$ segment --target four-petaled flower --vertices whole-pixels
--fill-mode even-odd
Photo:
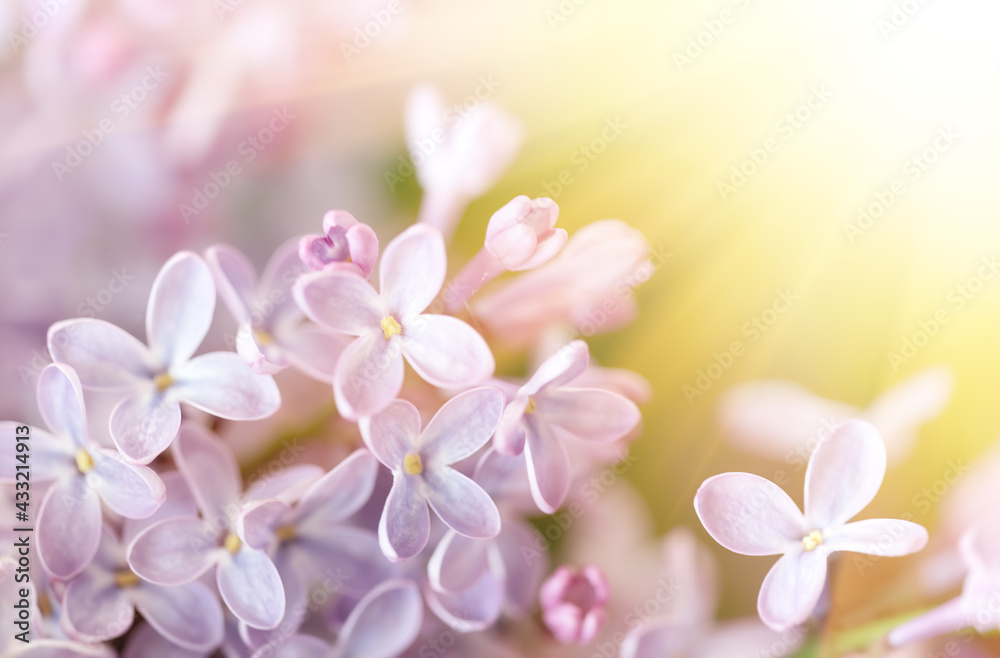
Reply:
[[[442,287],[446,271],[445,245],[440,231],[418,224],[406,230],[386,246],[380,265],[381,295],[362,277],[342,272],[320,272],[307,275],[297,283],[294,290],[297,301],[309,317],[331,331],[356,337],[345,349],[337,362],[333,384],[336,403],[341,414],[353,420],[385,409],[401,390],[404,372],[403,357],[424,380],[440,388],[460,389],[478,384],[492,375],[495,366],[492,354],[484,339],[469,325],[454,317],[424,313]]]
[[[505,397],[499,388],[482,387],[459,394],[443,405],[422,431],[418,408],[406,401],[396,399],[386,410],[360,421],[361,434],[372,453],[393,472],[394,480],[379,523],[379,541],[385,555],[394,561],[414,557],[426,546],[430,531],[429,505],[447,526],[465,536],[475,538],[495,537],[501,528],[499,511],[490,496],[475,482],[450,466],[475,454],[492,437],[502,412]]]
[[[236,353],[214,352],[192,358],[208,331],[213,319],[216,293],[211,272],[202,259],[190,252],[180,252],[167,261],[157,276],[150,295],[146,317],[148,348],[130,334],[110,323],[96,319],[75,319],[55,323],[48,331],[48,346],[54,360],[68,364],[76,370],[85,388],[126,392],[127,396],[115,407],[110,419],[110,432],[115,444],[126,458],[137,463],[147,464],[168,447],[177,433],[181,420],[180,401],[223,418],[238,420],[254,420],[272,415],[280,406],[279,390],[271,377],[254,373]]]
[[[587,565],[578,570],[565,566],[559,567],[541,586],[540,599],[544,623],[558,641],[565,644],[588,644],[592,642],[603,625],[606,616],[605,609],[610,597],[610,587],[602,571],[594,565]]]
[[[805,481],[805,515],[786,493],[769,480],[747,473],[724,473],[707,479],[696,492],[694,505],[699,518],[710,535],[725,548],[746,555],[782,555],[763,580],[758,599],[758,611],[762,621],[775,630],[782,631],[805,622],[817,606],[826,581],[828,556],[839,550],[882,556],[902,556],[921,550],[929,539],[926,529],[912,522],[893,519],[871,519],[846,523],[870,503],[880,488],[886,468],[886,452],[882,438],[874,427],[865,421],[851,420],[841,424],[818,444],[808,463]]]
[[[562,505],[568,493],[571,477],[571,462],[564,441],[578,439],[595,442],[610,442],[621,438],[635,428],[641,416],[635,404],[623,396],[602,389],[570,387],[566,385],[586,370],[590,358],[586,342],[575,340],[562,348],[543,363],[529,380],[517,392],[505,409],[494,443],[498,451],[511,455],[525,454],[532,494],[540,510],[552,514]]]
[[[30,477],[36,483],[51,482],[38,511],[38,553],[42,564],[55,578],[68,579],[80,573],[91,561],[98,550],[102,528],[102,501],[113,511],[125,517],[139,518],[151,516],[165,499],[165,485],[151,468],[126,463],[116,451],[104,448],[89,438],[82,390],[76,373],[64,364],[50,364],[41,371],[37,386],[38,409],[50,432],[30,428]],[[17,479],[17,453],[14,447],[16,423],[0,421],[0,440],[9,441],[7,456],[0,460],[0,482],[13,484]]]

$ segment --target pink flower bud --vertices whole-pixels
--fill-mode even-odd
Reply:
[[[609,585],[603,572],[594,565],[586,565],[578,571],[566,566],[560,567],[543,584],[540,591],[540,598],[544,622],[558,641],[564,644],[587,644],[593,641],[605,620],[605,607],[609,599]]]
[[[558,207],[552,199],[546,198],[531,199],[521,194],[493,214],[487,227],[485,247],[507,270],[514,271],[532,269],[548,261],[558,253],[567,242],[568,234],[564,229],[554,228],[558,215]]]
[[[315,271],[344,271],[356,273],[367,279],[371,274],[378,257],[379,245],[375,233],[368,225],[358,222],[350,213],[340,210],[333,210],[326,213],[323,222],[324,235],[304,235],[299,242],[299,255],[306,266]]]

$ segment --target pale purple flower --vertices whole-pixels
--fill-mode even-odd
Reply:
[[[636,317],[638,307],[632,289],[648,280],[656,268],[650,260],[650,245],[640,231],[620,220],[607,219],[590,223],[575,232],[558,255],[544,265],[512,279],[479,296],[472,305],[473,314],[501,341],[514,347],[535,344],[549,328],[574,329],[586,337],[622,328]]]
[[[361,432],[369,449],[393,474],[394,480],[379,523],[379,540],[384,554],[392,560],[403,560],[417,555],[427,545],[430,529],[429,505],[447,526],[467,537],[487,538],[496,536],[500,529],[500,515],[494,502],[477,483],[450,466],[475,454],[492,437],[502,412],[505,397],[499,388],[483,387],[461,393],[444,404],[421,432],[421,419],[417,408],[409,402],[397,400],[383,411],[360,421]]]
[[[921,550],[927,543],[927,531],[919,524],[897,519],[871,519],[846,523],[870,503],[880,488],[886,468],[886,453],[883,441],[875,428],[865,421],[851,420],[840,425],[821,441],[810,458],[805,477],[805,514],[801,512],[788,495],[769,480],[747,473],[724,473],[707,479],[696,493],[694,503],[697,514],[710,535],[725,548],[746,555],[782,555],[765,578],[758,597],[758,612],[762,621],[775,630],[782,631],[804,623],[816,607],[826,582],[828,556],[839,550],[882,556],[902,556]]]
[[[565,346],[540,365],[533,376],[521,387],[505,409],[493,443],[497,449],[509,455],[525,454],[532,494],[539,509],[547,513],[554,513],[566,499],[571,479],[571,463],[566,443],[577,440],[599,443],[612,442],[628,434],[640,421],[641,415],[636,405],[625,397],[607,390],[570,387],[566,385],[584,372],[588,365],[589,351],[585,341],[576,340]]]
[[[466,265],[446,290],[446,299],[449,309],[459,309],[466,300],[484,285],[506,271],[522,271],[536,268],[552,259],[566,244],[568,236],[564,228],[554,228],[558,215],[558,207],[552,199],[546,198],[531,199],[521,194],[493,214],[487,226],[484,247]]]
[[[175,644],[156,631],[154,627],[147,623],[142,622],[133,629],[129,636],[120,658],[208,658],[209,654],[214,655],[211,651],[194,650],[186,649]]]
[[[461,114],[446,108],[442,95],[436,88],[424,85],[414,90],[408,99],[406,111],[406,137],[418,180],[424,191],[418,220],[440,229],[446,236],[450,233],[469,202],[482,195],[495,184],[512,162],[521,145],[522,133],[520,125],[492,101],[483,101],[474,108]]]
[[[662,541],[663,567],[659,589],[648,599],[635,608],[628,621],[632,626],[621,646],[621,658],[731,658],[735,656],[755,656],[761,658],[793,655],[807,634],[796,629],[780,634],[764,625],[756,618],[743,618],[716,623],[715,618],[717,603],[717,572],[711,552],[685,527],[681,526],[671,531]],[[650,607],[663,612],[651,618],[640,618],[636,613],[645,614]]]
[[[120,391],[128,395],[115,407],[110,419],[110,431],[115,444],[126,458],[137,463],[148,463],[168,447],[176,434],[181,422],[180,401],[225,419],[250,420],[270,416],[280,407],[280,396],[273,378],[255,373],[235,353],[215,352],[191,358],[207,333],[212,321],[216,294],[211,272],[202,259],[190,252],[180,252],[172,257],[159,272],[150,295],[146,316],[147,347],[119,327],[98,319],[77,319],[58,322],[48,329],[48,347],[55,361],[69,364],[77,371],[84,386],[92,389]]]
[[[221,297],[239,324],[235,343],[236,351],[255,372],[266,375],[278,373],[291,365],[313,378],[327,382],[331,382],[337,359],[345,344],[343,339],[328,332],[307,321],[294,301],[291,291],[294,282],[308,270],[299,259],[295,240],[289,240],[279,247],[270,258],[259,280],[252,264],[242,252],[228,245],[216,245],[206,249],[205,258],[212,271]]]
[[[298,240],[298,257],[312,271],[340,271],[357,274],[366,279],[370,277],[378,258],[379,244],[376,234],[368,225],[359,222],[351,213],[341,210],[330,210],[323,217],[323,235],[307,235]]]
[[[1000,593],[1000,530],[991,522],[982,524],[966,533],[960,543],[961,556],[968,571],[960,595],[921,615],[893,629],[887,637],[890,646],[899,647],[967,628],[973,628],[980,633],[989,633],[1000,629],[1000,609],[997,604]]]
[[[296,284],[294,291],[299,304],[310,318],[333,332],[357,337],[346,348],[337,362],[333,384],[337,408],[343,416],[355,419],[384,410],[402,389],[405,359],[425,381],[442,388],[458,389],[474,385],[492,376],[495,364],[488,345],[476,331],[457,318],[423,312],[434,300],[443,285],[447,265],[444,242],[438,230],[417,224],[403,232],[386,246],[380,265],[380,293],[359,276],[340,272],[324,272],[307,275]]]
[[[276,626],[284,614],[285,600],[281,577],[268,554],[244,543],[237,532],[236,521],[240,507],[241,485],[238,467],[229,449],[206,429],[191,423],[184,423],[171,449],[180,474],[184,475],[203,517],[183,516],[163,519],[142,530],[128,546],[128,564],[132,571],[145,580],[159,585],[178,585],[191,582],[214,567],[220,594],[227,607],[242,621],[255,628],[268,629]],[[285,469],[271,482],[265,482],[256,493],[262,498],[273,497],[292,486],[300,487],[311,482],[314,468]]]
[[[922,371],[883,392],[865,409],[846,403],[821,397],[798,383],[782,380],[763,380],[744,383],[727,390],[719,404],[718,423],[724,437],[733,444],[747,451],[776,459],[804,461],[815,443],[838,423],[849,418],[859,418],[871,422],[879,431],[885,442],[889,465],[897,464],[909,454],[921,426],[939,416],[947,406],[953,390],[953,376],[947,368],[933,367]]]
[[[340,630],[336,641],[332,647],[320,639],[305,635],[295,635],[279,648],[281,658],[394,658],[404,652],[420,634],[423,621],[423,604],[419,589],[413,582],[405,580],[388,580],[373,588],[353,609]],[[259,652],[254,658],[276,655],[272,653]]]
[[[587,565],[578,570],[565,566],[559,567],[541,586],[540,599],[544,623],[558,641],[564,644],[588,644],[593,641],[605,620],[605,609],[610,597],[609,585],[604,575],[597,566]]]
[[[145,582],[127,566],[124,548],[110,529],[105,527],[100,547],[96,556],[89,566],[66,585],[63,602],[62,619],[63,628],[71,638],[92,642],[110,640],[123,634],[132,626],[136,609],[161,634],[175,644],[186,649],[208,651],[221,644],[223,636],[223,617],[221,607],[213,591],[198,580],[170,587]]]
[[[164,499],[165,489],[161,480],[151,469],[126,463],[116,451],[104,448],[89,438],[84,401],[79,379],[73,369],[63,364],[50,364],[38,375],[37,394],[39,411],[49,431],[30,428],[30,460],[31,481],[35,483],[51,483],[37,511],[37,550],[42,565],[56,578],[68,579],[81,572],[97,553],[103,519],[101,501],[121,516],[138,518],[151,516]],[[16,422],[0,421],[0,433],[7,456],[0,461],[0,482],[13,483],[17,480],[18,453],[16,446]]]

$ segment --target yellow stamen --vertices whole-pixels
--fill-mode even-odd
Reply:
[[[404,457],[403,464],[405,473],[412,475],[420,475],[423,471],[423,465],[420,455],[413,453],[407,453]]]
[[[235,555],[240,549],[242,545],[242,542],[238,535],[234,533],[229,533],[224,540],[224,546],[230,553]]]
[[[52,616],[53,611],[51,601],[44,591],[37,594],[37,605],[42,616],[47,618]]]
[[[380,322],[381,329],[386,340],[390,340],[392,336],[402,334],[403,332],[403,328],[393,316],[385,316]]]
[[[277,528],[275,531],[276,538],[280,541],[287,541],[296,538],[296,531],[294,525],[287,524]]]
[[[161,393],[171,386],[175,383],[173,379],[169,373],[163,373],[154,377],[154,383],[159,393]]]
[[[114,580],[117,586],[122,589],[134,587],[139,584],[139,580],[138,576],[128,569],[123,570],[114,574]]]
[[[258,329],[253,331],[256,341],[259,345],[266,346],[274,343],[274,339],[272,335],[266,331]]]
[[[815,549],[824,542],[823,534],[818,530],[814,530],[801,540],[802,541],[805,551],[811,551]]]
[[[529,414],[533,414],[536,409],[536,404],[533,398],[529,396],[527,405],[524,413]]]
[[[92,458],[86,450],[81,448],[76,453],[75,458],[77,466],[81,474],[85,474],[94,468],[95,464]]]

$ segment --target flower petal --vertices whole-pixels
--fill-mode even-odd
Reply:
[[[403,319],[419,314],[431,304],[444,283],[447,267],[446,251],[443,236],[439,230],[423,224],[417,224],[409,227],[390,242],[383,251],[379,272],[380,278],[381,295],[391,310]]]
[[[344,624],[338,638],[339,657],[344,658],[391,658],[400,654],[408,648],[418,636],[423,622],[423,600],[415,584],[409,581],[390,580],[383,583],[366,595],[354,608]]]
[[[407,360],[421,378],[435,386],[443,388],[461,388],[476,385],[491,377],[495,369],[495,360],[486,342],[479,333],[463,321],[450,316],[423,314],[404,324],[402,339],[402,351]]]
[[[566,230],[561,228],[554,228],[544,239],[540,239],[533,254],[518,267],[512,271],[524,271],[537,268],[549,261],[557,255],[564,248],[568,241],[568,234]]]
[[[300,526],[296,539],[296,551],[306,555],[311,567],[315,569],[321,579],[323,575],[336,574],[337,580],[335,586],[337,590],[356,596],[362,596],[372,588],[393,575],[393,567],[380,550],[378,536],[369,530],[347,526],[323,527],[310,522],[307,526]]]
[[[275,249],[262,271],[258,287],[253,300],[260,305],[256,308],[251,308],[251,323],[255,326],[262,326],[266,328],[272,328],[291,317],[301,317],[301,313],[296,304],[291,290],[298,278],[310,271],[299,258],[298,249],[299,238],[295,237],[285,241]]]
[[[100,500],[95,491],[85,483],[84,478],[77,475],[68,477],[53,484],[46,493],[38,513],[37,528],[38,554],[45,569],[53,576],[66,581],[79,573],[89,564],[97,552],[102,530],[102,517]]]
[[[155,584],[166,585],[178,585],[195,580],[215,564],[215,557],[219,550],[219,532],[195,517],[176,517],[155,523],[136,536],[127,549],[127,558],[130,568],[143,579]]]
[[[475,482],[455,469],[446,466],[435,470],[425,470],[423,477],[426,488],[427,502],[446,525],[464,536],[475,538],[487,538],[494,537],[499,533],[501,525],[499,511],[490,496]]]
[[[931,367],[920,372],[890,389],[878,397],[866,411],[865,416],[878,430],[884,439],[890,463],[897,462],[910,452],[920,426],[941,414],[951,398],[954,386],[954,378],[950,370],[944,367]]]
[[[231,558],[220,563],[217,572],[217,581],[220,593],[225,603],[237,618],[254,628],[271,629],[278,625],[284,615],[285,607],[284,590],[279,573],[265,552],[242,546]]]
[[[195,352],[208,332],[213,319],[216,297],[215,286],[211,270],[200,257],[191,252],[179,252],[168,260],[158,274],[151,291],[146,316],[147,341],[152,352],[163,366],[169,368],[188,360]]]
[[[272,499],[254,501],[242,507],[236,522],[236,530],[241,540],[250,547],[260,550],[267,550],[275,539],[275,531],[291,513],[291,506],[283,501]]]
[[[329,658],[331,654],[330,646],[318,638],[301,634],[293,636],[279,646],[282,658]],[[268,658],[273,655],[274,647],[266,644],[258,653],[253,654],[253,658]]]
[[[797,550],[782,556],[773,566],[762,583],[758,599],[758,612],[762,621],[775,631],[782,632],[805,622],[816,607],[826,581],[827,565],[827,553],[822,550],[805,551]]]
[[[539,423],[532,420],[527,421],[526,428],[527,441],[524,452],[532,496],[540,510],[549,514],[554,513],[563,503],[568,493],[571,479],[569,456],[563,444],[544,423]]]
[[[461,633],[468,633],[486,630],[496,622],[500,615],[504,601],[504,584],[490,570],[480,574],[479,578],[469,588],[456,592],[445,592],[426,589],[425,594],[428,605],[435,614],[450,627]]]
[[[674,658],[685,655],[697,644],[699,639],[692,629],[674,620],[662,618],[647,621],[630,631],[622,643],[621,654],[622,658]]]
[[[94,471],[100,479],[95,485],[97,490],[105,504],[114,512],[126,518],[145,518],[151,516],[164,501],[166,492],[163,482],[151,468],[129,464],[122,459],[117,451],[98,449],[89,452],[94,462]]]
[[[249,481],[242,500],[246,502],[269,499],[277,499],[290,504],[301,498],[311,485],[324,475],[324,469],[317,464],[293,464]]]
[[[414,557],[426,546],[429,537],[430,519],[426,501],[421,492],[419,478],[397,472],[383,509],[379,524],[379,542],[383,552],[390,560],[398,561]]]
[[[540,422],[548,422],[573,437],[594,442],[609,442],[617,440],[625,436],[637,426],[641,419],[641,413],[634,403],[621,395],[600,389],[582,389],[561,388],[557,390],[547,391],[538,397],[538,408],[536,412],[540,415]]]
[[[694,501],[696,513],[707,531],[722,546],[732,551],[746,555],[771,555],[781,553],[800,542],[808,533],[802,513],[784,491],[770,481],[755,475],[744,473],[724,473],[705,480],[696,493]]]
[[[179,471],[185,478],[205,519],[212,520],[219,518],[227,519],[235,515],[234,507],[239,499],[242,487],[237,463],[230,449],[207,429],[193,422],[184,422],[178,434],[172,452]]]
[[[37,397],[39,411],[46,425],[54,435],[68,438],[76,447],[83,447],[87,442],[87,421],[81,384],[75,370],[64,364],[48,364],[40,373],[37,384]]]
[[[524,385],[521,390],[525,394],[533,396],[544,390],[557,388],[562,386],[584,373],[589,363],[589,349],[587,343],[582,340],[573,340],[546,359],[537,369],[531,378]]]
[[[809,461],[805,482],[805,513],[810,525],[816,528],[825,528],[846,522],[867,506],[879,490],[886,470],[886,450],[881,437],[876,429],[866,421],[850,420],[839,425],[819,443]]]
[[[374,414],[384,409],[398,394],[402,386],[404,371],[400,340],[385,340],[380,333],[369,332],[353,340],[343,351],[337,363],[333,384],[334,394],[338,410],[344,418],[355,419]]]
[[[507,456],[517,456],[523,452],[526,439],[524,416],[526,410],[530,402],[530,397],[520,391],[505,408],[495,434],[494,441],[494,446],[497,451]]]
[[[357,336],[370,332],[379,327],[381,320],[389,314],[389,310],[373,287],[365,280],[354,274],[342,272],[317,272],[301,277],[293,289],[295,300],[308,317],[320,325],[336,333]]]
[[[364,278],[369,278],[373,270],[379,254],[379,244],[377,236],[372,228],[365,224],[359,223],[347,229],[345,236],[348,242],[352,263],[360,269]]]
[[[429,468],[439,465],[451,464],[470,457],[489,441],[496,429],[504,409],[504,394],[498,387],[482,387],[460,393],[444,404],[429,422],[420,437],[419,448]]]
[[[29,453],[18,453],[16,444],[24,442],[17,442],[17,428],[26,426],[12,421],[0,421],[0,446],[4,455],[10,456],[0,460],[0,482],[11,484],[15,482],[18,464],[17,455],[25,454],[30,463],[31,479],[37,482],[48,482],[73,473],[76,468],[74,458],[76,451],[70,442],[53,436],[48,432],[28,425]]]
[[[824,535],[824,547],[828,552],[845,551],[881,556],[896,557],[918,552],[926,546],[928,539],[928,531],[922,526],[912,522],[896,519],[868,519],[846,524],[830,530]]]
[[[359,428],[366,445],[376,458],[387,467],[395,471],[401,470],[405,454],[415,447],[419,437],[421,422],[419,411],[412,403],[404,400],[395,400],[388,407],[374,415],[361,418]]]
[[[163,636],[182,647],[191,650],[209,651],[221,644],[224,636],[224,622],[222,610],[214,593],[204,584],[196,580],[182,585],[167,587],[142,583],[131,592],[135,606],[145,619]]]
[[[120,401],[113,411],[110,418],[110,432],[116,446],[127,459],[138,464],[147,464],[166,449],[177,434],[181,420],[180,406],[170,396],[151,392],[134,393]]]
[[[300,521],[331,526],[349,517],[359,510],[370,498],[374,489],[378,468],[378,462],[368,450],[360,449],[355,451],[328,473],[315,482],[302,497],[297,506],[297,516]]]
[[[190,488],[182,474],[175,470],[164,473],[159,476],[164,486],[165,492],[164,501],[151,516],[141,519],[133,519],[127,518],[123,521],[121,544],[127,547],[137,535],[148,527],[161,520],[179,517],[196,517],[198,513],[198,507]]]
[[[542,552],[529,558],[524,549],[528,547],[544,546],[546,541],[539,531],[530,524],[508,516],[504,518],[501,533],[493,540],[504,565],[506,598],[505,609],[506,614],[516,617],[527,615],[537,606],[539,589],[544,576],[548,573],[549,563],[547,553]]]
[[[493,542],[487,539],[471,539],[459,534],[453,530],[449,530],[439,542],[428,563],[428,579],[432,588],[439,592],[459,592],[475,584],[483,574],[489,571],[489,553]]]
[[[699,658],[730,658],[734,656],[754,656],[760,658],[767,658],[783,656],[793,656],[806,639],[808,633],[803,629],[791,629],[780,634],[753,618],[743,618],[725,622],[714,627],[710,635],[701,640],[699,650]]]
[[[221,244],[211,246],[205,250],[205,260],[212,272],[220,296],[229,309],[236,321],[241,323],[247,320],[257,285],[257,277],[255,268],[243,252],[229,245]]]
[[[151,656],[158,658],[205,658],[205,651],[192,651],[181,647],[160,635],[152,626],[146,623],[139,623],[129,636],[120,658],[147,658]]]
[[[175,380],[174,393],[179,400],[219,417],[234,420],[255,420],[268,417],[274,414],[280,406],[280,393],[272,377],[253,372],[237,354],[226,352],[215,352],[199,356],[176,368],[173,374]]]
[[[312,378],[325,382],[332,382],[337,362],[347,343],[343,337],[335,335],[315,325],[306,323],[281,336],[280,343],[287,359],[293,366]]]
[[[100,642],[119,637],[129,630],[134,619],[134,610],[131,600],[121,588],[117,587],[111,574],[95,569],[88,569],[71,580],[66,587],[62,612],[71,628],[70,635],[79,640],[89,642]]]
[[[108,322],[96,319],[74,319],[55,323],[49,328],[47,340],[49,351],[55,361],[68,364],[76,371],[83,386],[96,389],[121,390],[132,388],[151,377],[152,367],[150,354],[146,346],[130,334]]]

